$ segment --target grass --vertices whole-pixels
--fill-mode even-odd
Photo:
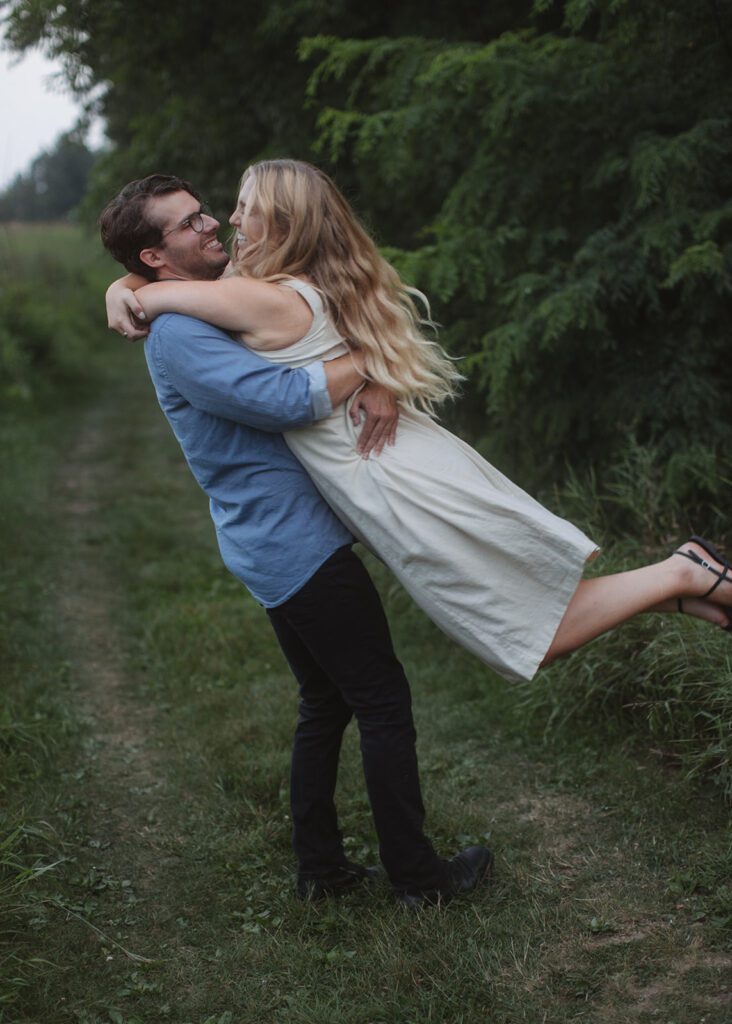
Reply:
[[[106,374],[74,409],[62,400],[41,414],[15,412],[3,451],[4,544],[12,566],[3,598],[5,708],[0,743],[6,825],[0,853],[0,906],[5,930],[0,955],[0,1020],[17,1024],[470,1024],[653,1022],[728,1024],[732,1011],[732,858],[729,823],[718,785],[682,774],[675,759],[659,757],[619,704],[603,719],[602,681],[590,661],[576,658],[544,678],[545,700],[504,684],[445,640],[374,561],[369,563],[385,600],[401,657],[412,680],[429,829],[444,855],[469,842],[488,842],[496,852],[496,879],[477,894],[438,913],[406,915],[393,905],[385,886],[325,905],[303,905],[293,898],[287,791],[288,757],[297,704],[293,684],[262,611],[220,564],[206,507],[157,408],[142,363],[142,352],[101,335],[93,342],[106,350]],[[377,851],[360,772],[357,737],[351,728],[345,745],[338,797],[348,849],[354,858],[372,861]],[[545,734],[547,721],[587,691],[584,707],[564,730]],[[696,635],[693,623],[680,623],[683,634],[665,637],[670,649]]]
[[[293,899],[286,780],[295,691],[262,612],[219,565],[203,498],[192,482],[147,390],[137,350],[117,350],[119,375],[102,410],[92,416],[95,509],[66,541],[66,556],[95,603],[110,600],[114,647],[123,641],[124,699],[114,695],[113,712],[64,763],[65,790],[54,817],[67,859],[47,879],[30,936],[49,962],[23,996],[21,1022],[46,1020],[52,1006],[59,1022],[314,1022],[409,1024],[425,1021],[481,1022],[663,1019],[722,1022],[729,1018],[723,980],[730,969],[727,821],[719,799],[599,729],[555,750],[540,748],[536,730],[524,733],[516,717],[516,693],[446,642],[374,565],[415,691],[421,759],[432,834],[444,854],[470,842],[487,841],[497,850],[497,881],[476,896],[441,913],[407,918],[390,903],[387,889],[324,906],[303,906]],[[374,859],[375,842],[360,776],[355,735],[347,741],[339,793],[347,842],[354,858]],[[89,685],[70,650],[72,693],[81,707]],[[96,571],[83,569],[83,549],[93,552]],[[85,646],[97,625],[86,618]],[[113,727],[122,728],[119,745],[109,739]],[[146,708],[143,729],[135,715]]]
[[[51,395],[62,389],[72,391],[101,371],[98,347],[93,342],[107,320],[98,298],[113,275],[111,260],[104,254],[97,240],[69,224],[25,226],[0,225],[0,392],[5,404],[11,404],[19,410],[23,405],[44,404]]]
[[[86,401],[94,359],[88,336],[88,323],[80,313],[88,297],[79,293],[68,306],[64,289],[89,280],[77,277],[82,268],[101,268],[98,249],[82,257],[82,240],[78,230],[61,225],[21,231],[4,226],[0,238],[0,305],[13,311],[0,328],[0,387],[4,399],[0,423],[2,534],[2,580],[0,584],[0,669],[4,683],[0,715],[0,923],[3,939],[0,949],[0,1016],[13,1021],[15,998],[31,986],[33,977],[49,965],[28,940],[29,928],[43,904],[45,888],[66,856],[61,835],[72,811],[58,811],[66,802],[57,768],[64,758],[76,756],[84,729],[73,706],[63,628],[56,613],[56,599],[64,584],[59,565],[60,542],[53,490],[59,462],[76,434],[73,404]],[[32,305],[34,316],[27,322],[46,333],[37,347],[29,346],[28,331],[11,336],[13,317],[22,318]],[[59,359],[47,358],[54,344],[67,340],[76,332]]]
[[[26,280],[30,277],[38,278],[47,286],[49,276],[52,282],[61,273],[59,265],[81,269],[92,267],[97,268],[110,280],[113,275],[109,273],[111,265],[94,235],[70,223],[58,222],[54,223],[0,223],[0,267],[3,277]]]
[[[543,724],[545,735],[563,739],[577,729],[585,731],[600,719],[605,730],[651,738],[658,755],[680,766],[685,772],[712,780],[727,802],[732,802],[732,650],[727,633],[685,616],[641,616],[523,686],[520,714]],[[594,480],[570,488],[555,501],[564,516],[579,523],[607,549],[592,567],[592,572],[615,573],[664,558],[679,542],[697,531],[715,537],[723,550],[730,550],[728,516],[722,511],[729,506],[732,468],[700,450],[694,464],[664,464],[654,451],[631,443],[622,461],[607,475],[601,495]],[[688,496],[688,487],[697,479],[696,504]],[[679,491],[678,478],[682,476],[686,490]]]
[[[0,609],[0,641],[3,694],[0,722],[0,909],[5,940],[0,955],[0,1019],[14,1019],[2,1016],[4,1004],[30,984],[30,978],[39,965],[34,950],[26,947],[28,922],[34,913],[34,899],[46,870],[61,857],[53,828],[46,823],[58,798],[47,791],[57,789],[54,762],[61,752],[74,750],[78,724],[61,689],[68,682],[63,641],[48,600],[57,584],[54,571],[55,529],[47,513],[49,506],[49,479],[54,470],[63,434],[54,415],[36,415],[31,422],[16,417],[12,430],[2,430],[3,578]]]

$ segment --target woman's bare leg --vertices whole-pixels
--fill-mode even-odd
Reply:
[[[542,665],[567,654],[610,629],[640,613],[652,611],[673,611],[679,598],[686,600],[698,599],[709,590],[716,577],[690,560],[676,556],[671,556],[662,562],[610,576],[582,580],[572,598]],[[723,582],[714,594],[714,601],[688,607],[689,613],[715,621],[722,626],[726,625],[725,608],[732,608],[732,583]],[[682,544],[682,550],[693,550],[708,562],[714,562],[705,551],[692,543]],[[713,604],[720,612],[719,619],[709,606]]]

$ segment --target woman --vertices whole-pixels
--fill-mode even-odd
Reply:
[[[191,314],[238,333],[243,342],[269,359],[296,366],[341,355],[351,347],[363,351],[367,377],[389,389],[402,404],[397,441],[372,460],[358,457],[356,430],[345,407],[310,427],[288,433],[285,439],[332,507],[357,536],[387,563],[414,598],[443,630],[509,680],[531,678],[537,669],[638,613],[683,610],[727,629],[732,596],[727,563],[705,542],[695,537],[663,562],[612,576],[582,580],[585,564],[598,550],[575,526],[553,515],[430,417],[433,407],[451,394],[459,374],[439,347],[422,337],[412,292],[384,260],[333,183],[315,167],[296,161],[262,161],[246,171],[231,222],[237,229],[232,265],[222,281],[149,283],[134,278],[135,295],[117,288],[109,313],[110,324],[123,323],[128,309],[152,318],[165,311]],[[263,294],[300,324],[306,308],[311,328],[301,337],[291,329],[273,330]]]

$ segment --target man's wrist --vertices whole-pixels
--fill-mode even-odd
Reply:
[[[351,352],[325,363],[325,370],[331,402],[334,408],[344,401],[364,382],[363,369],[363,355],[359,352]]]

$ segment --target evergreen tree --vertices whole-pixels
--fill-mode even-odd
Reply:
[[[55,220],[64,218],[76,208],[86,193],[90,171],[94,162],[94,155],[86,146],[81,135],[76,132],[69,132],[61,135],[51,150],[44,151],[32,161],[27,172],[17,175],[5,191],[0,194],[0,221],[32,221]]]
[[[448,325],[444,335],[479,384],[486,452],[519,470],[528,481],[557,477],[566,461],[608,463],[629,437],[659,446],[672,474],[698,462],[699,452],[726,451],[730,436],[728,315],[732,290],[732,5],[581,0],[560,4],[537,0],[534,28],[506,33],[486,45],[419,38],[360,40],[317,37],[303,43],[303,55],[321,58],[308,86],[313,97],[327,97],[318,118],[320,152],[333,163],[347,155],[357,164],[361,181],[379,182],[384,225],[388,216],[411,230],[394,254],[407,276],[434,298]],[[542,30],[542,18],[554,18],[555,27]],[[699,483],[692,471],[689,490]]]
[[[301,38],[321,33],[361,38],[384,35],[397,38],[409,31],[436,38],[492,38],[530,10],[530,0],[502,0],[478,9],[472,0],[460,0],[430,9],[418,0],[297,0],[245,0],[233,6],[226,0],[188,0],[178,5],[150,5],[146,0],[94,3],[87,0],[0,0],[0,13],[5,12],[5,42],[19,50],[39,44],[49,55],[63,60],[68,84],[104,120],[112,148],[96,167],[89,206],[97,209],[124,181],[156,171],[177,173],[204,187],[211,204],[226,210],[234,196],[237,177],[254,158],[273,155],[312,158],[317,109],[305,93],[309,70],[298,55]],[[341,169],[348,181],[348,164]]]

